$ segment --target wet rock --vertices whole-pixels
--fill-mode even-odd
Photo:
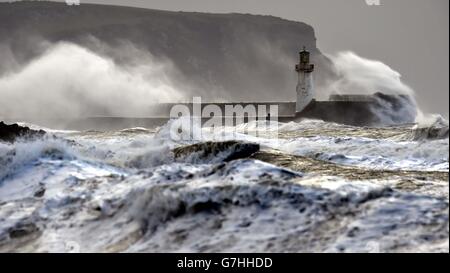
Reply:
[[[195,213],[205,212],[210,213],[216,212],[220,211],[221,205],[220,203],[211,201],[207,201],[205,202],[201,202],[194,204],[191,208],[192,212]]]
[[[27,127],[20,126],[17,124],[8,125],[3,122],[0,122],[0,141],[9,142],[13,142],[20,138],[30,139],[31,138],[41,137],[45,135],[47,133],[46,132],[42,130],[36,131],[38,130],[33,130]]]
[[[39,231],[38,227],[35,224],[31,223],[22,223],[11,229],[9,231],[9,235],[11,239],[15,239],[24,237]]]
[[[219,157],[224,162],[229,162],[238,159],[248,158],[260,150],[260,145],[252,143],[245,143],[237,141],[228,141],[224,142],[204,142],[192,145],[176,148],[173,150],[174,156],[176,160],[183,160],[196,158],[194,159],[199,160],[206,160],[209,158],[214,158]]]
[[[42,198],[45,194],[46,190],[44,187],[39,188],[34,194],[34,197],[38,198]]]
[[[262,161],[277,166],[295,171],[313,174],[318,174],[326,176],[336,176],[343,177],[351,181],[381,179],[391,179],[397,177],[409,184],[414,180],[419,179],[422,181],[448,181],[449,177],[449,172],[429,171],[417,171],[381,170],[369,170],[365,168],[350,166],[345,166],[326,161],[320,160],[320,154],[313,158],[286,154],[273,150],[268,151],[261,151],[254,154],[250,158]]]

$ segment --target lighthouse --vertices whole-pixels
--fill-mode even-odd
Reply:
[[[310,63],[310,53],[304,46],[303,49],[300,53],[300,60],[299,64],[297,64],[295,69],[298,74],[298,82],[296,90],[297,95],[296,106],[296,113],[303,111],[308,104],[312,101],[314,95],[314,91],[313,80],[312,74],[314,70],[314,65]]]

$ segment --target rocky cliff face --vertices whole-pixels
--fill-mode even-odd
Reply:
[[[316,84],[320,84],[319,79],[332,74],[330,63],[317,48],[314,29],[305,23],[289,21],[277,17],[237,14],[213,14],[163,11],[113,6],[84,4],[79,6],[69,6],[65,4],[42,1],[35,2],[0,3],[0,47],[7,48],[10,55],[19,65],[24,63],[43,52],[42,40],[53,42],[70,41],[111,57],[118,63],[127,63],[129,60],[123,50],[113,50],[124,44],[130,44],[156,57],[171,62],[180,72],[178,76],[195,88],[195,95],[202,95],[206,99],[227,101],[232,100],[253,100],[266,101],[295,100],[295,92],[296,76],[294,66],[298,58],[298,51],[304,45],[312,52],[312,61],[317,65]],[[0,73],[8,69],[0,65]]]

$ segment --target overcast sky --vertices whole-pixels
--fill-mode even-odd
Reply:
[[[368,6],[364,0],[184,0],[81,0],[81,3],[95,3],[121,5],[178,11],[193,11],[223,13],[233,12],[272,15],[292,20],[305,22],[315,27],[319,49],[326,53],[333,53],[345,50],[351,50],[364,57],[383,61],[403,75],[403,80],[416,90],[421,106],[428,112],[439,112],[448,117],[449,103],[449,0],[380,0],[381,6]]]

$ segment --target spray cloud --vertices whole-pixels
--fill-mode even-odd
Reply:
[[[386,125],[415,122],[418,116],[424,116],[417,105],[414,90],[402,81],[401,74],[382,62],[361,57],[350,51],[340,52],[338,54],[329,56],[333,63],[338,78],[328,82],[327,86],[321,89],[327,96],[334,94],[347,94],[374,95],[376,102],[372,107],[371,111],[377,116],[381,124]]]
[[[386,94],[389,94],[414,96],[414,91],[401,80],[401,74],[380,61],[372,60],[361,57],[352,52],[347,51],[345,52],[341,52],[333,56],[328,56],[333,60],[339,79],[330,85],[329,91],[333,93],[360,94],[373,94],[377,92],[382,92]]]
[[[0,79],[0,115],[15,118],[42,117],[48,118],[59,117],[114,116],[141,116],[151,114],[151,104],[179,99],[181,95],[180,89],[172,79],[177,74],[177,70],[171,62],[166,60],[158,60],[146,51],[135,55],[135,62],[131,65],[119,65],[112,60],[76,44],[64,42],[60,42],[50,46],[44,54],[33,60],[17,71],[1,74]],[[134,49],[135,53],[140,50]]]

